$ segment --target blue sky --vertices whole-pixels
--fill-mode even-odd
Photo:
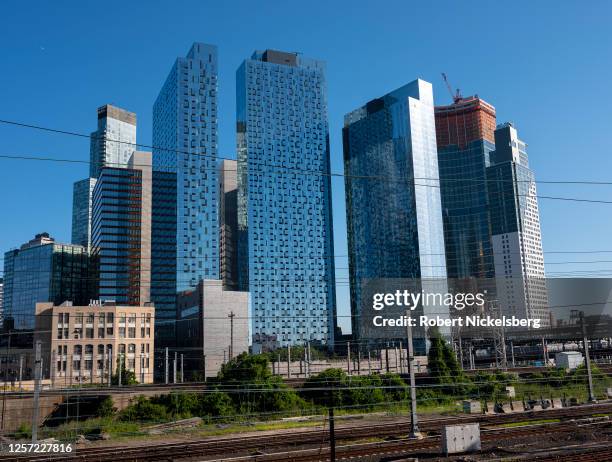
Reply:
[[[219,113],[219,154],[235,156],[235,70],[254,49],[271,48],[300,52],[327,62],[332,171],[342,172],[341,130],[343,114],[418,77],[432,82],[437,104],[447,104],[451,100],[439,74],[444,71],[465,95],[477,93],[497,108],[498,122],[513,121],[529,146],[530,162],[539,180],[612,180],[612,154],[609,136],[612,119],[611,2],[602,1],[519,1],[505,2],[483,1],[282,1],[181,1],[107,2],[4,2],[0,19],[0,118],[86,133],[96,128],[96,107],[109,102],[138,113],[138,142],[151,144],[151,106],[175,58],[186,53],[194,40],[218,44],[220,64]],[[87,176],[87,166],[0,159],[0,250],[20,245],[38,232],[47,231],[61,241],[70,240],[72,182]],[[612,205],[540,200],[544,251],[612,250],[609,240]],[[0,125],[0,154],[88,159],[89,140]],[[550,254],[546,256],[548,271],[612,268],[612,263],[570,264],[556,262],[612,259],[611,254]],[[579,186],[539,184],[539,194],[612,200],[612,186]],[[333,179],[336,255],[347,255],[343,179]],[[348,313],[347,258],[337,257],[339,315]]]

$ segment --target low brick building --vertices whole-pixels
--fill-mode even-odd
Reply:
[[[108,383],[110,373],[117,374],[118,365],[123,362],[126,370],[134,371],[138,383],[152,383],[154,363],[154,308],[152,304],[141,306],[118,306],[112,302],[93,303],[87,306],[73,306],[69,301],[57,306],[52,303],[37,303],[36,308],[36,327],[35,340],[42,340],[43,378],[50,378],[53,386],[58,387],[79,383]]]

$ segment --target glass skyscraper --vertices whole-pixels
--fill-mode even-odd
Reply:
[[[446,287],[445,255],[440,192],[438,185],[438,168],[432,87],[430,83],[417,79],[345,115],[343,133],[344,160],[352,324],[352,332],[355,340],[361,340],[368,328],[361,319],[371,301],[362,298],[366,285],[371,281],[409,279],[424,285],[431,280],[438,292]],[[449,316],[441,309],[434,314]]]
[[[126,168],[102,167],[94,192],[92,234],[92,260],[95,264],[99,296],[101,301],[113,301],[121,305],[143,305],[150,302],[151,276],[151,239],[152,189],[151,153],[135,151]]]
[[[75,182],[73,188],[72,231],[72,243],[84,246],[90,251],[91,245],[92,217],[93,191],[102,168],[106,167],[121,168],[126,168],[129,160],[136,148],[136,114],[108,104],[97,108],[97,130],[91,133],[90,142],[90,174],[88,178]]]
[[[73,186],[72,230],[72,238],[71,243],[81,245],[89,249],[91,245],[91,233],[92,211],[93,192],[96,182],[96,178],[86,178],[86,179],[75,182]]]
[[[490,153],[494,150],[495,108],[478,97],[467,97],[447,106],[435,107],[435,114],[440,184],[445,236],[447,273],[449,278],[465,280],[471,278],[483,279],[494,278],[493,254],[491,245],[486,175],[486,169],[490,164]]]
[[[35,325],[35,306],[37,302],[52,302],[59,304],[69,300],[77,304],[87,304],[90,298],[94,298],[95,290],[89,272],[89,257],[87,251],[83,246],[57,243],[46,233],[41,233],[18,249],[10,250],[4,254],[4,275],[5,289],[4,298],[5,322],[10,319],[16,329],[33,329]]]
[[[194,289],[202,279],[219,279],[219,242],[217,140],[217,46],[194,42],[186,57],[177,58],[153,106],[153,164],[154,170],[175,175],[175,187],[173,192],[165,182],[165,193],[175,192],[175,225],[165,222],[165,230],[175,229],[174,239],[166,238],[160,248],[156,249],[157,244],[154,238],[152,255],[168,253],[170,244],[175,246],[174,254],[176,259],[174,285],[177,292]],[[170,287],[171,281],[165,278],[165,291]]]
[[[91,134],[90,161],[90,177],[95,179],[99,176],[101,168],[108,166],[117,168],[126,167],[130,158],[136,147],[136,114],[108,104],[97,109],[98,129]]]
[[[550,312],[545,274],[535,175],[529,166],[526,144],[518,138],[517,130],[510,122],[499,126],[495,132],[495,150],[491,155],[491,166],[487,167],[488,190],[490,206],[493,251],[497,286],[497,293],[502,314],[523,318],[540,319],[543,326],[550,326]]]
[[[332,345],[334,340],[335,304],[335,286],[330,174],[330,159],[325,68],[324,62],[306,58],[297,53],[268,50],[256,52],[240,66],[237,72],[238,253],[239,267],[239,282],[241,289],[250,291],[251,332],[254,345],[274,341],[283,346],[313,341]]]

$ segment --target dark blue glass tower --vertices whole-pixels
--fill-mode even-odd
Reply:
[[[358,340],[366,336],[365,314],[369,301],[364,295],[368,282],[380,280],[413,280],[420,285],[424,280],[436,281],[438,289],[446,287],[446,277],[442,217],[438,184],[438,166],[433,109],[433,94],[431,84],[422,80],[416,80],[347,114],[344,121],[343,138],[351,303],[353,336]]]

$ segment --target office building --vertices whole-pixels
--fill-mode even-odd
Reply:
[[[187,374],[186,379],[196,374],[202,374],[208,377],[215,377],[224,363],[241,353],[249,351],[248,293],[225,289],[221,280],[205,280],[199,282],[195,289],[185,291],[177,297],[177,350],[183,354],[184,368]]]
[[[86,179],[75,182],[73,186],[72,230],[72,237],[71,242],[86,247],[89,251],[91,244],[92,203],[93,201],[93,191],[97,180],[94,178],[86,178]]]
[[[90,251],[91,247],[93,192],[98,177],[103,167],[126,168],[131,157],[136,148],[136,114],[108,104],[97,108],[97,130],[91,133],[90,144],[90,173],[88,178],[75,182],[73,188],[72,229],[72,243],[84,246]]]
[[[175,246],[176,265],[174,278],[176,291],[181,292],[194,289],[202,279],[219,279],[219,223],[218,200],[219,189],[217,155],[217,46],[200,43],[194,43],[186,56],[177,58],[153,106],[153,162],[154,170],[175,174],[176,234],[172,242]],[[172,313],[176,314],[176,304]]]
[[[548,327],[550,323],[550,311],[548,302],[535,176],[529,166],[526,144],[518,138],[517,129],[510,123],[499,125],[495,132],[495,150],[491,155],[491,165],[487,168],[493,249],[499,306],[502,314],[522,318],[540,319],[542,326]]]
[[[106,166],[118,168],[127,167],[129,160],[136,148],[136,114],[108,104],[97,108],[97,130],[91,133],[90,160],[90,178],[98,178],[102,168]]]
[[[490,232],[486,174],[486,169],[490,164],[490,154],[495,148],[494,134],[496,119],[495,107],[476,96],[458,100],[449,106],[439,106],[435,108],[435,119],[443,219],[444,223],[446,261],[448,278],[463,279],[476,278],[481,280],[479,285],[487,285],[486,279],[494,279],[494,268]]]
[[[352,324],[352,333],[355,340],[375,341],[384,338],[405,338],[405,330],[383,329],[375,332],[370,329],[371,299],[366,295],[373,284],[379,284],[382,291],[401,289],[400,284],[409,284],[412,291],[426,291],[445,292],[446,285],[445,253],[438,173],[432,85],[419,78],[345,115],[343,133],[343,141]],[[448,309],[440,306],[423,307],[423,314],[448,317]],[[424,334],[415,329],[415,336]],[[424,349],[424,341],[418,345]]]
[[[251,338],[275,336],[283,346],[311,341],[333,345],[335,312],[335,286],[330,174],[330,159],[325,66],[323,62],[306,58],[300,54],[267,50],[256,52],[239,67],[237,74],[238,246],[239,270],[239,284],[242,290],[250,290]]]
[[[118,377],[118,365],[123,365],[127,371],[133,372],[138,383],[152,383],[154,364],[154,307],[149,304],[142,306],[123,306],[108,302],[74,306],[70,301],[58,305],[51,303],[36,303],[36,327],[35,340],[41,340],[42,354],[43,378],[50,378],[53,387],[63,387],[75,384],[109,383],[109,375]]]
[[[90,273],[89,256],[85,247],[79,245],[58,243],[47,233],[41,233],[18,249],[9,250],[4,256],[4,275],[5,289],[4,298],[5,324],[10,321],[11,327],[18,330],[33,329],[35,324],[35,308],[37,302],[51,302],[59,304],[70,299],[82,304],[95,297],[95,287]]]
[[[220,187],[219,196],[220,202],[219,209],[220,227],[220,276],[225,288],[230,289],[236,289],[238,286],[238,263],[237,248],[238,244],[237,215],[237,162],[234,160],[222,160],[219,164],[219,173]]]
[[[92,260],[95,264],[99,299],[103,301],[112,301],[122,305],[140,305],[150,301],[151,277],[151,227],[152,205],[152,161],[150,152],[134,151],[126,168],[102,167],[93,193]]]

